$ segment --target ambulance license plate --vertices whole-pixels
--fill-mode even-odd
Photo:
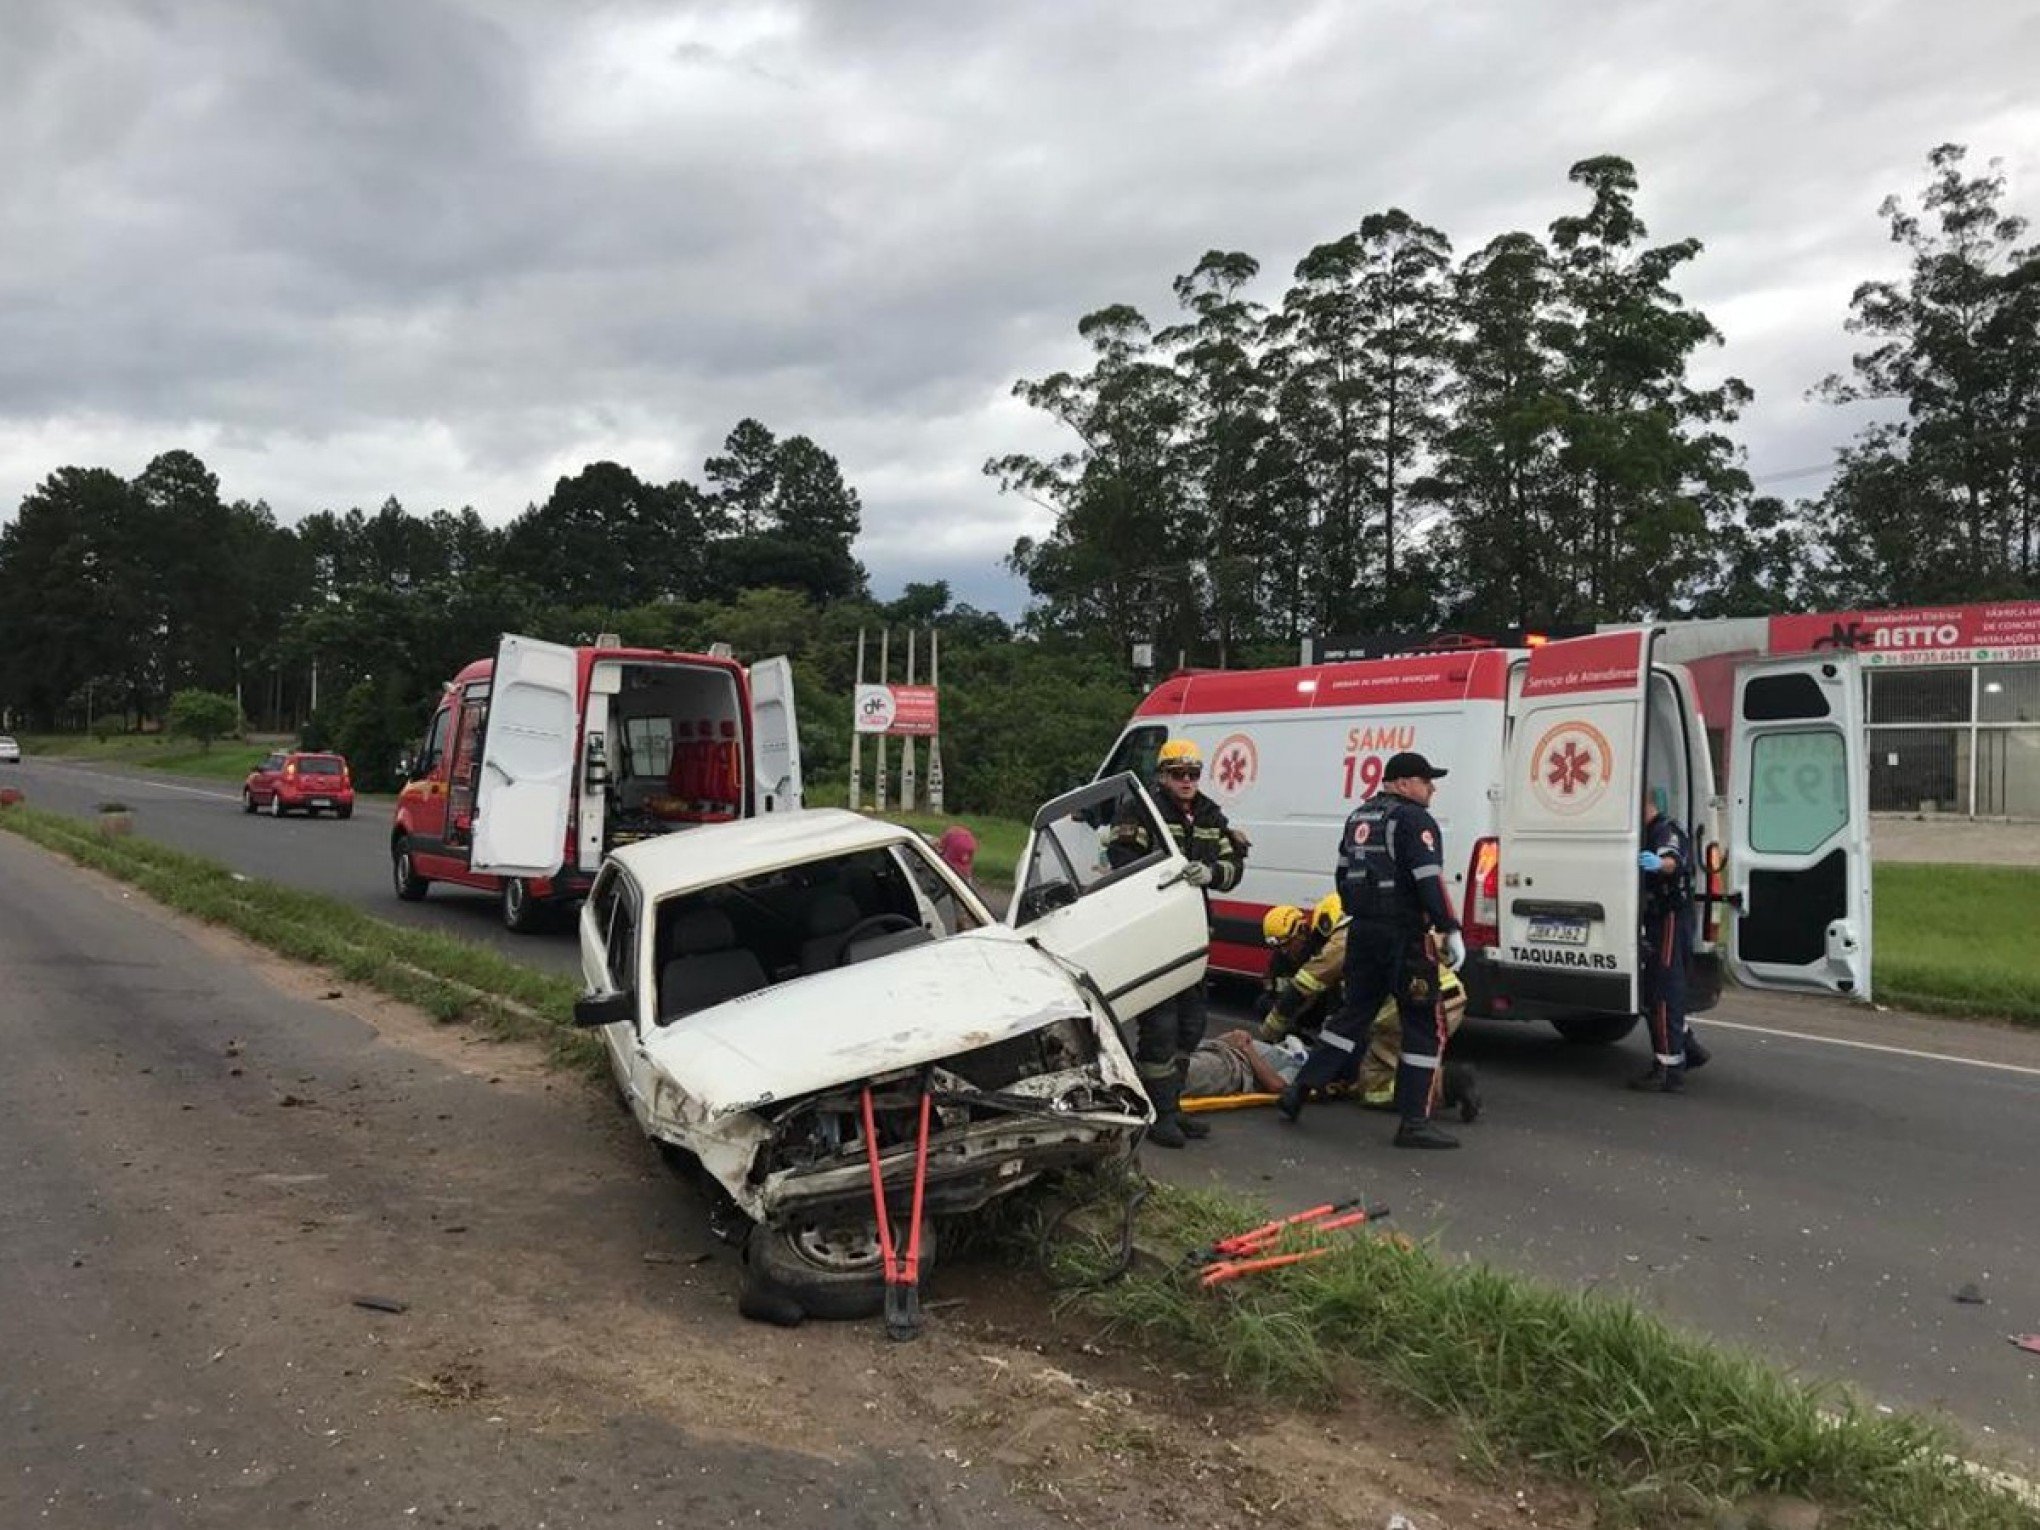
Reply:
[[[1534,917],[1529,922],[1527,936],[1530,943],[1572,946],[1586,946],[1588,934],[1588,922],[1583,919],[1548,917]]]

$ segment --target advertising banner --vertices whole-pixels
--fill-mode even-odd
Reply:
[[[1996,603],[1811,615],[1782,615],[1769,618],[1770,652],[1797,653],[1842,650],[1858,652],[1871,667],[2040,660],[2040,601],[2012,601]]]
[[[855,731],[859,733],[904,736],[929,736],[937,733],[939,716],[936,687],[928,685],[884,684],[863,684],[856,687],[853,706]]]

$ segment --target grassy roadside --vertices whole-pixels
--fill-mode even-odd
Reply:
[[[563,1065],[590,1071],[600,1065],[599,1043],[566,1024],[578,986],[569,980],[517,964],[483,947],[376,919],[335,900],[244,876],[219,864],[135,837],[103,838],[91,821],[17,805],[0,812],[0,826],[80,863],[134,885],[169,907],[231,929],[288,957],[310,963],[424,1009],[441,1020],[467,1020],[494,1036],[542,1041]]]
[[[1382,1389],[1456,1426],[1461,1448],[1476,1465],[1512,1458],[1600,1489],[1616,1522],[1698,1514],[1763,1493],[1806,1498],[1831,1510],[1821,1523],[1861,1530],[2036,1530],[2040,1508],[1982,1480],[1959,1461],[1954,1437],[1919,1416],[1878,1414],[1842,1390],[1802,1384],[1764,1363],[1679,1334],[1628,1301],[1564,1291],[1392,1239],[1334,1234],[1330,1254],[1205,1292],[1181,1268],[1149,1268],[1070,1299],[1242,1389],[1283,1402],[1328,1403],[1346,1386]],[[1266,1209],[1232,1195],[1156,1185],[1142,1211],[1142,1238],[1168,1250],[1195,1249],[1264,1220]],[[1106,1256],[1077,1247],[1066,1279]],[[1285,1248],[1314,1246],[1296,1237]]]
[[[1430,1251],[1361,1237],[1314,1261],[1204,1294],[1175,1270],[1151,1269],[1073,1299],[1172,1362],[1278,1402],[1323,1406],[1360,1378],[1452,1423],[1474,1464],[1512,1459],[1598,1486],[1618,1519],[1655,1520],[1765,1491],[1801,1495],[1833,1506],[1856,1530],[2040,1530],[2040,1513],[1979,1481],[1951,1459],[1952,1441],[1925,1420],[1872,1413],[1840,1393],[1801,1386],[1762,1364],[1678,1335],[1625,1301],[1577,1296],[1483,1267],[1453,1263]],[[541,1040],[564,1066],[599,1071],[598,1044],[565,1024],[574,986],[465,943],[388,924],[330,900],[242,877],[214,863],[133,838],[102,839],[88,822],[17,806],[0,813],[0,826],[138,887],[165,904],[234,929],[270,948],[493,1033]],[[1240,1198],[1156,1187],[1142,1212],[1142,1242],[1170,1250],[1194,1248],[1264,1219],[1265,1210]]]
[[[2040,928],[2040,873],[2021,867],[1894,863],[1875,867],[1874,983],[1878,1000],[1888,1005],[1958,1015],[1995,1016],[2040,1025],[2040,943],[2029,937]]]
[[[267,754],[279,745],[228,739],[217,741],[207,750],[187,739],[158,734],[115,734],[102,739],[88,735],[20,735],[19,741],[26,757],[93,761],[210,779],[239,781]]]

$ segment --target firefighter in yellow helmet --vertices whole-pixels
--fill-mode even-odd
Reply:
[[[1166,831],[1189,863],[1184,878],[1204,890],[1208,905],[1209,894],[1235,889],[1243,874],[1246,837],[1232,830],[1221,808],[1198,788],[1204,762],[1194,742],[1181,737],[1168,739],[1158,752],[1151,793]],[[1135,1067],[1155,1108],[1155,1119],[1146,1139],[1163,1148],[1182,1148],[1188,1139],[1209,1136],[1210,1127],[1182,1113],[1178,1107],[1189,1058],[1203,1039],[1207,1021],[1205,995],[1201,982],[1144,1014],[1136,1021]],[[1130,810],[1116,821],[1106,850],[1113,866],[1131,864],[1154,852],[1146,817]]]
[[[1337,1014],[1341,1000],[1348,922],[1339,896],[1335,891],[1322,898],[1307,917],[1291,906],[1277,906],[1264,921],[1264,933],[1278,925],[1285,933],[1284,944],[1275,951],[1270,970],[1285,960],[1294,966],[1257,1034],[1262,1041],[1277,1042],[1291,1031],[1316,1031],[1327,1017]],[[1385,1001],[1371,1022],[1367,1048],[1356,1068],[1363,1103],[1374,1108],[1393,1109],[1396,1071],[1401,1059],[1401,1019],[1394,998]],[[1470,1065],[1447,1061],[1440,1081],[1442,1105],[1459,1110],[1462,1121],[1473,1122],[1482,1108],[1478,1086]],[[1448,1037],[1456,1031],[1466,1005],[1466,995],[1456,973],[1441,966],[1438,999]],[[1353,1083],[1351,1070],[1334,1083]]]

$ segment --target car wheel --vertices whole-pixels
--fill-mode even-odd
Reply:
[[[543,905],[532,896],[524,879],[512,877],[505,879],[501,892],[501,914],[503,923],[512,933],[529,934],[539,928],[543,917]]]
[[[411,846],[408,838],[398,838],[392,846],[392,869],[396,894],[401,900],[414,902],[424,900],[430,884],[428,879],[417,874],[413,866]]]
[[[336,815],[339,819],[344,820],[351,819],[353,812],[352,806],[344,806],[336,810]]]
[[[873,1219],[854,1215],[797,1220],[789,1224],[754,1227],[744,1247],[747,1277],[762,1287],[781,1291],[795,1299],[808,1316],[826,1319],[863,1319],[880,1314],[884,1303],[883,1263]],[[932,1218],[921,1227],[920,1270],[924,1282],[937,1257],[937,1235]],[[903,1240],[908,1230],[900,1226],[894,1233]]]
[[[1563,1038],[1569,1042],[1584,1045],[1606,1045],[1621,1040],[1635,1027],[1637,1017],[1633,1015],[1584,1015],[1555,1018],[1550,1022]]]
[[[272,795],[269,804],[270,815],[274,818],[281,819],[285,814],[285,809],[279,792]]]
[[[244,788],[243,797],[244,813],[252,815],[258,810],[251,790]]]

